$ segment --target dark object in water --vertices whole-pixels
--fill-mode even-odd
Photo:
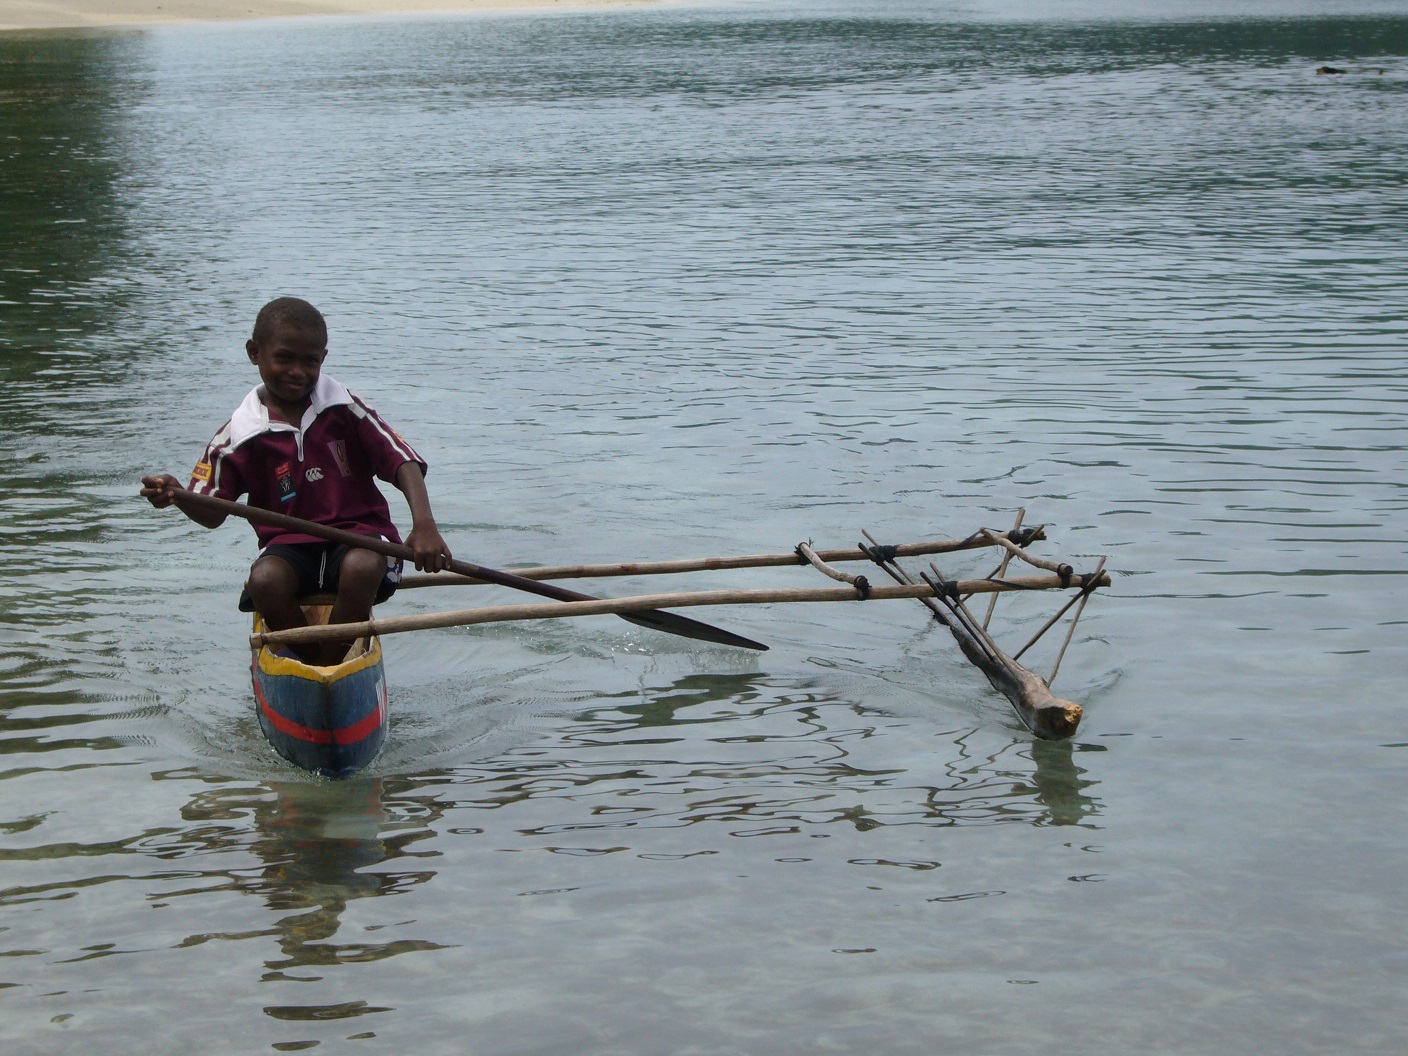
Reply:
[[[1340,75],[1345,73],[1344,70],[1328,66],[1321,66],[1314,71],[1318,75]]]

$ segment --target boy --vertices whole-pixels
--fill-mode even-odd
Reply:
[[[424,482],[426,462],[363,401],[320,370],[327,353],[327,328],[321,313],[307,301],[280,297],[261,308],[245,350],[262,378],[211,441],[191,477],[190,491],[233,500],[248,492],[249,504],[362,534],[400,541],[386,502],[373,481],[375,475],[393,484],[404,493],[414,523],[407,539],[417,569],[441,571],[452,556],[437,528]],[[373,605],[389,598],[399,582],[401,565],[372,551],[337,545],[282,529],[260,525],[255,527],[262,550],[250,571],[243,608],[252,603],[272,631],[300,627],[308,622],[297,601],[302,594],[336,592],[329,623],[367,621]],[[188,518],[210,529],[224,523],[225,514],[183,507],[171,492],[180,482],[170,473],[144,477],[141,492],[157,509],[176,504]],[[340,662],[351,641],[305,645],[296,651],[309,664],[330,665]]]

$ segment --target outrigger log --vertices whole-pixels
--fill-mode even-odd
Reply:
[[[249,640],[253,648],[444,627],[607,614],[624,616],[692,606],[917,599],[951,632],[965,656],[1011,701],[1019,717],[1034,734],[1045,739],[1064,739],[1076,733],[1082,714],[1081,705],[1055,696],[1049,689],[1091,592],[1112,582],[1102,557],[1091,571],[1078,574],[1070,564],[1046,560],[1028,552],[1031,544],[1046,538],[1043,527],[1022,528],[1023,510],[1010,531],[983,528],[964,538],[882,546],[869,532],[855,549],[817,551],[808,543],[799,544],[792,553],[703,558],[672,561],[518,568],[511,574],[518,581],[665,574],[695,571],[793,565],[809,566],[840,584],[835,587],[737,589],[660,593],[606,599],[577,595],[582,600],[491,606],[429,614],[369,620],[363,623],[256,632]],[[998,594],[1035,590],[1065,590],[1071,596],[1026,644],[1010,655],[996,644],[988,629]],[[994,572],[977,579],[950,580],[932,563],[915,577],[898,564],[898,559],[978,549],[997,549],[1002,557]],[[1049,675],[1045,679],[1017,661],[1069,612],[1072,616]],[[404,577],[402,588],[494,582],[491,578],[444,574]],[[868,560],[882,570],[895,585],[872,585],[868,577],[845,572],[833,567],[837,563]],[[1019,576],[1007,575],[1014,558],[1044,574]],[[981,619],[967,605],[975,595],[992,596]]]

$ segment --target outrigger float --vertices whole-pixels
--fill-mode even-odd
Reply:
[[[966,658],[1011,702],[1019,718],[1038,738],[1060,740],[1075,734],[1083,714],[1080,704],[1054,696],[1050,687],[1091,593],[1112,581],[1101,556],[1089,572],[1077,573],[1071,564],[1044,559],[1030,552],[1031,544],[1047,539],[1042,526],[1023,527],[1024,510],[1010,530],[982,528],[966,537],[896,545],[880,544],[869,532],[856,548],[818,551],[808,542],[797,545],[794,552],[667,561],[520,568],[507,572],[457,560],[444,573],[404,577],[401,589],[440,585],[493,583],[553,598],[553,603],[499,605],[327,626],[310,613],[310,626],[270,632],[258,620],[249,641],[261,726],[278,752],[301,768],[340,777],[369,765],[386,737],[387,705],[379,635],[417,630],[515,621],[611,614],[653,629],[740,648],[767,650],[763,643],[663,610],[671,608],[729,605],[917,599],[952,634]],[[761,588],[660,593],[605,599],[560,587],[549,580],[652,575],[789,565],[807,566],[839,583],[834,587]],[[995,643],[989,628],[999,594],[1048,590],[1067,591],[1065,603],[1017,650],[1010,655]],[[178,490],[177,500],[402,558],[410,558],[410,548],[212,497]],[[915,575],[900,565],[898,560],[986,548],[998,551],[1001,560],[987,577],[951,580],[933,562]],[[311,667],[278,652],[290,645],[357,638],[344,663],[331,668]],[[1025,668],[1018,660],[1070,613],[1067,628],[1048,677]],[[873,585],[867,576],[843,571],[835,565],[867,560],[884,572],[894,585]],[[1041,574],[1009,575],[1013,560],[1024,562]],[[968,607],[971,598],[990,596],[981,618]]]

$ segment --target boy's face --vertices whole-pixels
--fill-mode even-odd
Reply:
[[[277,323],[266,340],[258,344],[251,340],[247,342],[246,349],[250,360],[258,369],[267,393],[280,403],[287,405],[298,405],[305,402],[319,379],[321,367],[327,353],[325,331]]]

